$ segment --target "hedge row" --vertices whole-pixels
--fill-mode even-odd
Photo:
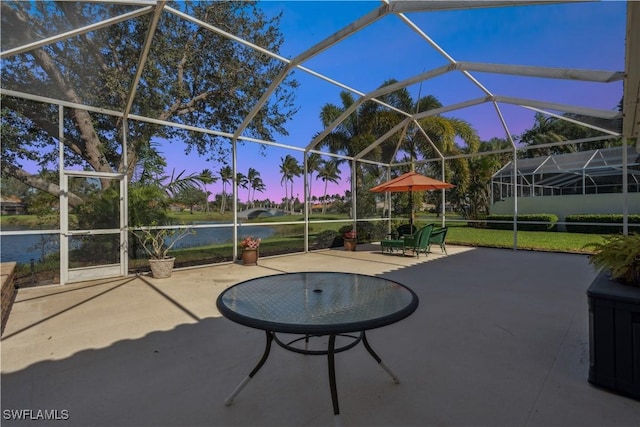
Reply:
[[[382,240],[386,235],[386,223],[382,222],[375,223],[365,222],[358,222],[356,229],[357,243],[367,243],[376,240]],[[352,224],[348,224],[340,227],[337,231],[333,230],[325,230],[317,234],[314,249],[337,247],[341,246],[345,243],[343,237],[346,232],[351,231],[353,227]]]
[[[619,214],[575,214],[573,215],[567,215],[565,219],[567,223],[566,228],[568,232],[598,234],[614,234],[622,232],[623,215]],[[634,214],[636,215],[628,215],[628,224],[640,224],[640,215]],[[579,223],[601,223],[620,224],[619,226],[611,225],[588,225],[568,224],[571,223]]]
[[[517,216],[518,226],[518,230],[525,231],[555,231],[556,225],[558,219],[557,215],[551,214],[523,214]],[[493,229],[513,229],[513,215],[488,215],[486,219],[487,221],[487,227]],[[508,221],[508,223],[493,223],[490,221]],[[534,224],[530,224],[530,222],[534,222]]]

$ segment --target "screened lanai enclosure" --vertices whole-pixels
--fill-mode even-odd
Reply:
[[[502,200],[507,197],[512,197],[516,194],[521,197],[576,195],[581,194],[622,193],[623,180],[622,170],[625,164],[623,157],[622,147],[608,148],[522,159],[515,161],[510,161],[492,176],[492,188],[494,192],[493,201]],[[629,193],[640,193],[640,154],[632,147],[627,147],[626,157],[627,175],[626,186]],[[514,174],[514,164],[517,168]],[[516,181],[512,181],[515,175]]]
[[[3,1],[1,34],[2,98],[2,262],[15,261],[37,271],[40,265],[56,265],[55,284],[124,275],[145,269],[147,259],[135,234],[148,230],[184,230],[190,233],[176,245],[178,267],[237,260],[241,240],[248,235],[262,238],[262,254],[315,250],[333,245],[345,229],[356,228],[359,238],[375,242],[408,218],[410,205],[442,224],[465,224],[491,212],[494,201],[511,196],[510,214],[518,215],[518,198],[536,195],[615,193],[621,196],[611,209],[623,217],[621,232],[628,232],[628,215],[639,214],[638,191],[640,44],[640,2],[454,1],[308,2],[183,2],[136,0],[130,1]],[[454,188],[410,196],[371,193],[369,189],[410,169],[453,184]]]

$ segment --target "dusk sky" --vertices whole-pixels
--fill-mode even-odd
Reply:
[[[616,71],[624,71],[625,1],[609,1],[598,3],[492,8],[445,12],[411,13],[405,15],[456,61],[464,61]],[[364,93],[374,90],[389,79],[401,80],[447,64],[447,60],[396,16],[387,16],[304,63],[306,67]],[[281,27],[285,40],[280,55],[291,59],[383,3],[370,1],[265,1],[258,4],[267,14],[274,15],[282,11]],[[613,111],[622,97],[622,83],[581,83],[564,80],[529,78],[483,73],[471,73],[493,94],[554,102]],[[322,106],[328,103],[340,104],[339,93],[343,89],[298,70],[293,74],[300,84],[295,100],[301,110],[287,126],[290,135],[277,137],[276,142],[303,148],[322,129],[319,116]],[[302,162],[302,153],[270,147],[266,151],[266,157],[260,156],[255,144],[245,143],[239,150],[238,171],[246,173],[250,166],[261,172],[268,191],[255,197],[280,201],[284,194],[279,167],[281,157],[292,154]],[[437,97],[445,106],[480,97],[484,94],[459,72],[452,72],[408,88],[414,98],[431,94]],[[489,103],[446,114],[469,121],[483,140],[506,136],[494,109]],[[534,112],[515,106],[500,104],[502,112],[512,134],[516,135],[531,127]],[[222,165],[202,162],[201,168],[195,154],[181,160],[172,154],[169,166],[197,171],[207,168],[217,172]],[[343,165],[342,186],[329,185],[329,193],[342,193],[348,185],[348,167]],[[313,180],[313,194],[322,195],[323,183]],[[302,177],[295,182],[294,192],[302,198]],[[221,183],[210,185],[209,191],[221,192]],[[246,190],[240,190],[240,200],[246,200]]]

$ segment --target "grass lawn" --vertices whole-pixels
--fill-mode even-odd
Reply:
[[[575,253],[588,253],[592,252],[586,245],[605,241],[601,235],[559,232],[520,231],[517,235],[517,247],[521,249]],[[509,230],[482,229],[463,226],[450,226],[447,236],[447,242],[451,244],[505,248],[513,248],[514,242],[513,232]]]

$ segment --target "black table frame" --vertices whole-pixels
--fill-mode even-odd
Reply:
[[[399,283],[386,279],[380,279],[399,286],[409,291],[412,296],[412,301],[404,308],[391,315],[360,322],[351,323],[347,325],[335,324],[318,326],[314,325],[283,324],[265,321],[241,315],[226,306],[222,301],[224,294],[236,286],[241,286],[245,283],[262,279],[258,278],[239,283],[227,289],[217,298],[216,305],[221,314],[234,322],[265,331],[266,343],[262,357],[253,369],[225,400],[225,405],[230,406],[234,399],[263,366],[268,359],[273,341],[283,348],[293,352],[308,355],[327,355],[328,370],[331,396],[336,426],[340,424],[339,417],[340,411],[336,383],[335,360],[335,354],[350,349],[362,342],[366,350],[389,375],[396,384],[400,383],[399,379],[384,363],[368,342],[365,331],[391,324],[399,321],[411,315],[418,308],[418,297],[411,289]],[[308,350],[307,345],[310,338],[329,336],[327,350]],[[277,333],[293,334],[302,336],[286,343],[277,337]],[[336,348],[336,340],[338,336],[353,339],[348,343]],[[300,348],[293,345],[303,340],[305,341],[305,348]],[[359,274],[330,272],[334,274],[346,274],[354,276],[365,276]],[[305,274],[303,273],[284,273],[288,274]],[[309,272],[308,274],[324,272]]]

